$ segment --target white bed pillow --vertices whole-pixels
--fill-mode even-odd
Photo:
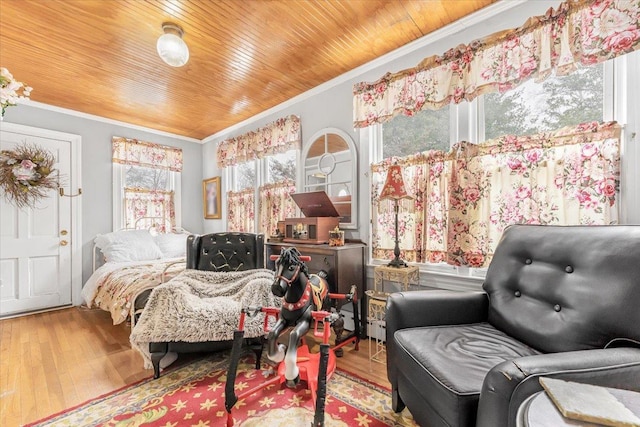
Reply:
[[[145,230],[125,230],[99,235],[95,238],[95,243],[104,255],[107,262],[147,261],[162,258],[163,254],[149,231]]]
[[[185,233],[167,233],[165,234],[159,234],[155,237],[155,241],[163,255],[163,258],[171,258],[186,257],[186,241],[189,234]]]

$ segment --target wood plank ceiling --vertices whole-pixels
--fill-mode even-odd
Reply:
[[[279,104],[482,8],[497,0],[152,0],[0,0],[0,66],[8,68],[15,78],[33,87],[31,99],[43,103],[125,122],[200,140]],[[190,61],[182,68],[173,68],[163,63],[156,53],[156,40],[162,33],[161,24],[166,21],[176,22],[184,29],[184,39],[190,50]]]

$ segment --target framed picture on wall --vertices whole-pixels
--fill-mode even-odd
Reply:
[[[204,219],[221,219],[221,177],[219,176],[203,180],[203,197]]]

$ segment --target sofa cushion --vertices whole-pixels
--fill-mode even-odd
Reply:
[[[433,411],[443,419],[445,425],[458,426],[472,424],[472,420],[461,420],[459,416],[475,416],[480,392],[484,378],[489,370],[501,362],[519,357],[539,354],[539,352],[508,336],[487,323],[480,323],[468,325],[423,327],[399,330],[394,333],[394,340],[399,349],[397,363],[403,367],[402,375],[411,385],[413,390],[419,390],[422,400],[430,402]]]
[[[545,353],[601,348],[619,337],[640,340],[640,312],[636,303],[640,298],[640,261],[640,226],[537,226],[517,225],[506,228],[497,247],[483,286],[489,297],[490,303],[488,322],[513,337]]]

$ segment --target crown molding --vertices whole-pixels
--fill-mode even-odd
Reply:
[[[194,143],[202,144],[203,140],[193,138],[149,128],[128,123],[99,116],[51,105],[27,99],[22,99],[19,104],[23,105],[56,112],[85,119],[96,121],[118,126],[125,127],[149,133],[181,140]]]

